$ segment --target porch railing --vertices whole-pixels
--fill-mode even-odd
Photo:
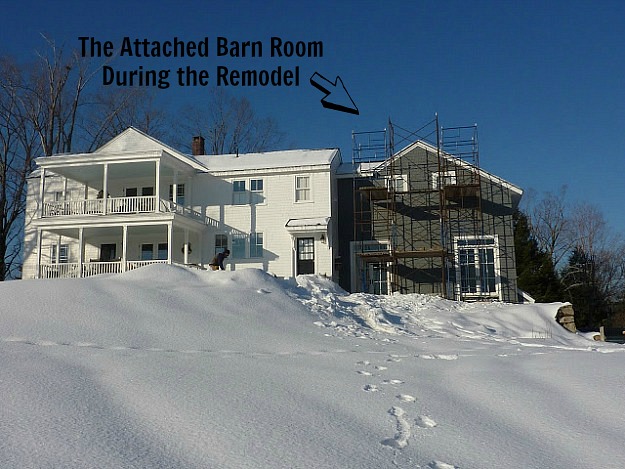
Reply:
[[[94,199],[72,200],[49,202],[44,203],[43,210],[43,217],[47,217],[94,214],[100,215],[105,213],[105,202],[106,204],[106,213],[119,214],[154,212],[156,208],[156,196],[136,196],[134,197],[121,197],[102,199]]]
[[[43,218],[63,216],[82,215],[126,214],[159,212],[164,213],[175,213],[211,226],[216,222],[208,217],[204,217],[200,212],[193,209],[174,202],[162,199],[157,203],[156,196],[136,196],[132,197],[116,197],[104,199],[94,199],[72,200],[49,202],[43,203]]]
[[[107,262],[84,262],[82,265],[75,263],[41,264],[39,271],[39,278],[74,278],[87,277],[104,274],[114,274],[124,272],[122,261],[109,261]],[[130,260],[126,262],[126,271],[132,270],[152,264],[166,264],[168,260]]]

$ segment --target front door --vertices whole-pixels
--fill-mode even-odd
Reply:
[[[386,263],[372,263],[368,264],[369,270],[369,289],[368,293],[385,295],[388,294],[388,273]]]
[[[297,238],[297,275],[312,274],[314,273],[314,238],[310,237],[305,238]]]
[[[105,262],[116,261],[116,243],[110,244],[101,244],[100,253],[100,261]]]

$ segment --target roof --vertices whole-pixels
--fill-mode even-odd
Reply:
[[[180,152],[152,137],[133,127],[130,127],[91,153],[67,153],[40,157],[35,160],[39,166],[55,166],[80,163],[86,164],[114,159],[120,161],[127,159],[158,157],[163,154],[168,154],[188,167],[206,173],[206,168],[193,157]]]
[[[216,155],[202,155],[194,157],[211,172],[220,172],[253,170],[308,166],[327,165],[331,164],[333,160],[339,153],[338,149],[310,149],[304,150],[301,149],[297,150],[286,150],[255,153]]]

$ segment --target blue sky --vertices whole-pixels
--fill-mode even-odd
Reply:
[[[78,36],[89,36],[119,44],[124,36],[160,42],[174,37],[193,42],[209,37],[211,57],[188,59],[123,58],[115,62],[119,69],[191,67],[208,70],[213,78],[218,65],[239,69],[301,68],[300,87],[229,88],[232,93],[249,98],[259,114],[274,117],[287,135],[287,141],[294,147],[340,147],[345,160],[351,158],[351,132],[384,129],[389,118],[402,127],[415,130],[438,114],[443,126],[478,124],[481,166],[530,192],[558,191],[562,185],[568,185],[568,199],[599,204],[613,228],[625,234],[625,58],[625,1],[429,1],[345,2],[320,0],[313,2],[257,1],[99,2],[15,2],[3,7],[3,27],[0,31],[0,51],[28,61],[42,45],[41,31],[70,48],[79,47]],[[355,116],[321,107],[322,94],[307,81],[315,71],[331,79],[340,76],[361,113]],[[296,42],[323,41],[323,57],[274,59],[268,56],[269,40],[273,36]],[[261,40],[265,46],[263,57],[216,58],[213,43],[219,35],[238,42]],[[184,103],[201,103],[208,93],[203,87],[172,87],[156,91],[162,105],[174,110]]]

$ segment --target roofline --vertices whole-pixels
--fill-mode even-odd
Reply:
[[[174,157],[183,160],[195,169],[201,171],[207,171],[207,168],[192,156],[186,154],[179,151],[167,144],[132,126],[131,126],[98,148],[93,153],[89,153],[91,156],[95,153],[99,153],[119,137],[128,132],[134,131],[157,144],[166,148],[167,152]]]
[[[448,159],[452,159],[460,165],[464,165],[471,168],[477,169],[481,175],[494,182],[496,182],[518,194],[520,197],[523,193],[523,189],[516,185],[479,167],[478,167],[451,154],[442,152],[442,156]],[[421,147],[429,151],[438,152],[438,148],[430,143],[421,140],[417,140],[399,151],[389,158],[383,161],[378,167],[383,167],[390,163],[391,160],[397,159],[405,155],[417,147]]]

